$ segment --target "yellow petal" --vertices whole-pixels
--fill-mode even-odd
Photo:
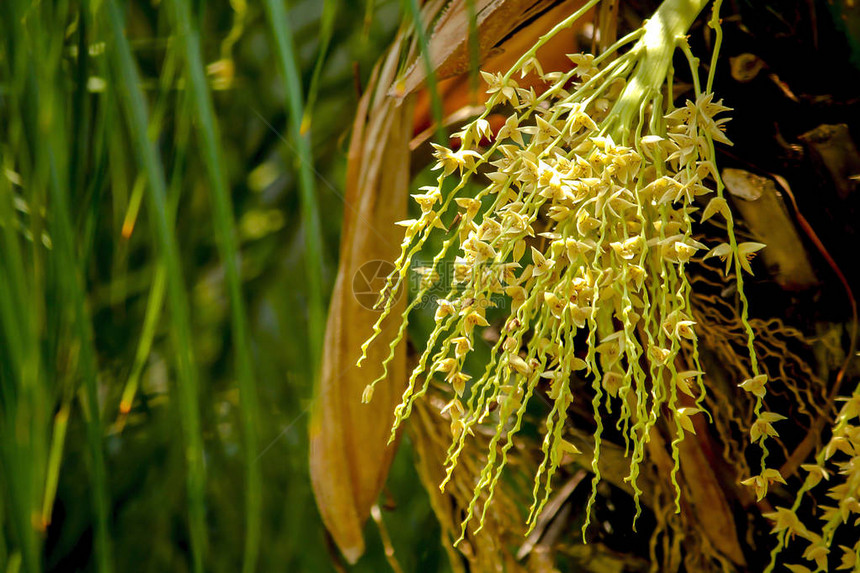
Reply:
[[[702,214],[700,222],[704,222],[717,213],[721,213],[726,220],[731,219],[731,215],[726,199],[719,197],[713,197],[708,204]]]
[[[754,256],[756,252],[764,248],[766,245],[755,242],[746,242],[738,245],[738,249],[739,261],[743,269],[752,275],[753,273],[749,263]]]

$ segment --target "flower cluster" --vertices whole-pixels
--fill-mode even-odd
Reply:
[[[772,560],[766,571],[770,572],[775,568],[777,556],[790,540],[797,536],[808,542],[802,557],[815,566],[812,570],[804,565],[786,565],[791,571],[806,572],[828,570],[828,562],[837,528],[848,523],[856,526],[860,517],[860,387],[849,397],[840,399],[843,403],[833,424],[831,437],[818,454],[815,463],[801,465],[807,476],[791,508],[779,507],[772,513],[764,515],[774,523],[773,531],[779,543],[772,553]],[[811,530],[798,518],[797,513],[806,493],[824,483],[830,483],[826,496],[833,500],[834,505],[820,505],[814,511],[824,523],[819,533]],[[860,567],[860,538],[851,546],[839,546],[841,553],[841,563],[838,569],[857,571]],[[830,478],[834,472],[841,477],[831,483]]]
[[[431,376],[450,383],[451,398],[443,410],[450,420],[453,443],[447,455],[445,487],[469,438],[481,424],[495,427],[485,466],[478,479],[462,530],[478,514],[478,500],[491,498],[534,393],[544,391],[551,403],[529,520],[532,526],[550,496],[552,478],[566,453],[577,451],[563,436],[568,409],[575,399],[570,378],[577,376],[592,381],[591,403],[596,424],[592,502],[600,476],[598,465],[603,418],[616,405],[630,455],[630,479],[638,508],[637,477],[651,430],[669,411],[676,496],[680,441],[703,420],[704,385],[691,309],[687,266],[696,255],[722,257],[737,274],[751,270],[748,259],[764,245],[735,242],[730,215],[714,162],[714,142],[730,143],[723,132],[727,108],[697,87],[695,99],[676,109],[664,101],[665,76],[655,85],[643,86],[635,74],[649,64],[639,44],[619,57],[613,50],[643,35],[640,29],[602,55],[574,54],[570,71],[543,73],[537,60],[528,55],[507,75],[484,74],[489,96],[486,112],[457,133],[458,150],[435,145],[437,184],[413,196],[422,214],[406,222],[402,253],[383,293],[383,309],[373,337],[390,311],[389,295],[400,287],[413,259],[433,232],[447,234],[427,276],[435,276],[442,260],[455,250],[453,287],[438,303],[435,327],[410,377],[401,405],[395,411],[397,425],[410,414],[414,401],[425,393]],[[695,222],[719,216],[727,220],[728,242],[710,249],[694,237]],[[467,371],[466,362],[482,329],[493,329],[494,347],[482,373]],[[485,311],[500,294],[509,300],[509,312],[500,324],[491,324]],[[512,74],[537,72],[546,84],[544,92],[519,87]],[[755,441],[773,435],[774,416],[763,413],[754,427]],[[480,173],[487,181],[476,195],[466,196],[467,183]],[[404,335],[411,305],[403,315],[400,332],[391,343],[392,352]],[[495,134],[487,118],[493,113],[506,114]],[[706,196],[712,197],[699,217],[696,204]],[[367,401],[372,395],[374,381],[364,394]],[[431,286],[428,280],[416,300]]]

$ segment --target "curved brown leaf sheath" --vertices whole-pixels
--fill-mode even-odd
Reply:
[[[310,421],[310,471],[314,493],[324,523],[347,560],[353,564],[364,552],[363,526],[384,484],[396,447],[387,444],[396,406],[405,383],[405,344],[401,345],[389,367],[388,379],[379,383],[370,404],[362,404],[362,393],[366,385],[382,373],[381,364],[389,352],[388,343],[393,337],[407,297],[401,296],[383,333],[369,349],[367,359],[361,368],[355,366],[362,343],[369,335],[379,312],[369,310],[366,297],[359,300],[353,294],[353,279],[363,264],[379,260],[392,262],[399,253],[402,230],[393,223],[406,218],[409,180],[409,139],[411,135],[412,101],[396,106],[382,88],[391,85],[400,48],[395,45],[380,69],[375,70],[369,88],[360,101],[349,151],[340,264],[328,316],[321,374]]]

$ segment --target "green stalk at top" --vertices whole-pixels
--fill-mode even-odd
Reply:
[[[655,13],[644,25],[644,34],[632,50],[639,61],[636,69],[619,97],[612,114],[613,127],[611,132],[616,142],[627,144],[630,135],[633,131],[634,120],[648,96],[659,91],[666,79],[679,38],[685,35],[709,0],[664,0]]]

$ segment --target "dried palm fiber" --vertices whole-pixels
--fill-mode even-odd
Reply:
[[[528,571],[517,560],[511,549],[521,542],[524,528],[521,510],[523,499],[517,499],[517,493],[524,491],[523,486],[534,472],[535,466],[527,452],[515,452],[512,456],[512,473],[516,474],[505,487],[499,489],[484,524],[484,531],[478,535],[470,535],[460,546],[459,556],[451,547],[459,534],[460,520],[472,497],[473,487],[486,457],[486,447],[491,437],[485,432],[478,434],[474,443],[469,446],[469,455],[464,457],[463,470],[446,490],[442,491],[437,487],[444,475],[445,452],[451,440],[450,419],[439,412],[446,402],[446,388],[434,388],[429,391],[427,400],[416,405],[415,416],[408,426],[416,456],[416,467],[429,495],[434,512],[442,528],[443,544],[449,552],[450,562],[456,571],[465,571],[462,564],[464,558],[468,563],[470,571],[480,572],[503,571]]]
[[[713,413],[715,426],[723,447],[722,457],[736,472],[735,478],[739,480],[751,472],[743,455],[746,441],[754,421],[754,403],[748,393],[739,391],[731,380],[750,378],[751,372],[748,356],[739,351],[746,343],[746,335],[738,318],[738,310],[733,300],[722,296],[729,284],[717,269],[702,263],[691,281],[701,287],[693,294],[692,301],[702,346],[712,355],[713,375],[706,402],[709,411]],[[780,397],[791,406],[789,412],[794,423],[807,429],[817,417],[825,414],[827,384],[814,369],[813,341],[799,330],[786,324],[779,318],[755,318],[748,321],[756,334],[755,345],[762,371],[768,376],[770,390],[775,397]],[[779,438],[775,438],[776,443],[784,450]]]

